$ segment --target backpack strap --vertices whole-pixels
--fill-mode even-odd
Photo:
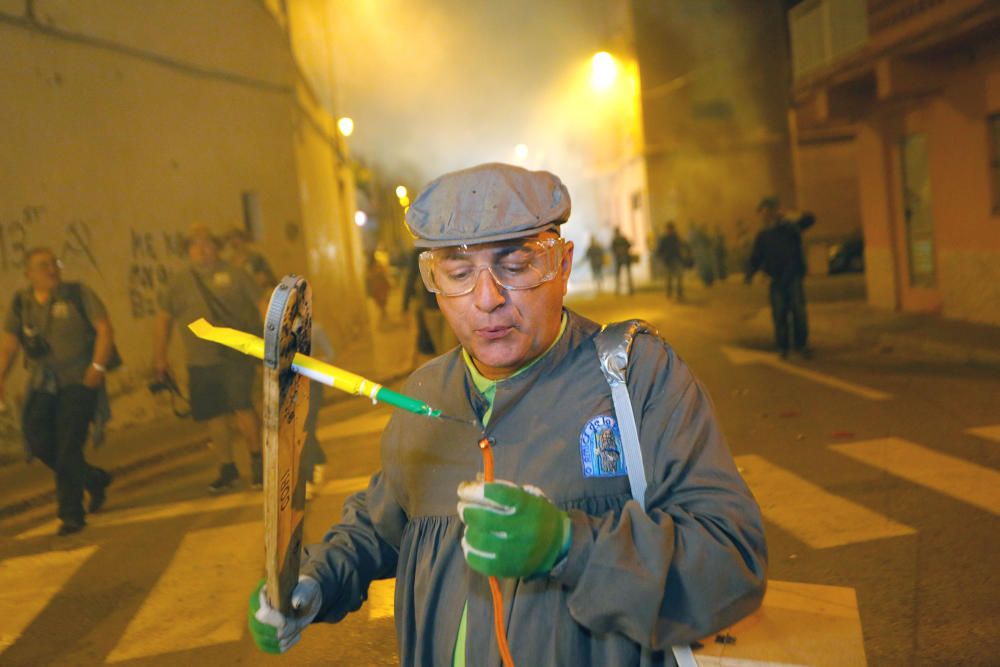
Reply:
[[[636,421],[627,388],[628,362],[632,345],[637,334],[646,333],[659,336],[657,329],[647,322],[636,319],[605,325],[594,339],[601,369],[611,389],[614,408],[619,426],[632,496],[645,509],[645,493],[647,486]],[[675,645],[671,650],[678,667],[699,667],[690,645]]]
[[[656,328],[643,320],[629,320],[604,326],[594,339],[601,369],[611,389],[613,403],[622,439],[623,450],[632,496],[645,508],[645,493],[647,485],[638,435],[637,425],[627,387],[628,361],[632,344],[636,335],[640,333],[658,334]]]

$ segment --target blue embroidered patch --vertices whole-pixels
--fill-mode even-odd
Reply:
[[[621,436],[618,426],[614,417],[609,415],[600,415],[589,420],[580,435],[580,451],[584,477],[616,477],[626,475],[627,471],[623,453]]]

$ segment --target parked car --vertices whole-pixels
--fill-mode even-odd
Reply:
[[[864,272],[864,242],[862,237],[857,236],[832,244],[829,249],[828,260],[828,274],[855,273]]]

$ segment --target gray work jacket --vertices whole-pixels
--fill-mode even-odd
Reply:
[[[759,508],[737,472],[706,393],[687,366],[663,340],[650,335],[636,336],[629,366],[629,390],[639,429],[647,480],[646,512],[631,496],[616,428],[607,428],[614,414],[609,388],[600,370],[593,340],[600,326],[570,311],[567,330],[551,350],[530,369],[498,384],[487,435],[495,440],[495,478],[538,486],[573,519],[572,543],[566,560],[551,575],[533,579],[501,579],[511,654],[519,665],[605,665],[674,664],[668,646],[693,641],[734,623],[760,605],[766,582],[766,547]],[[361,607],[371,580],[396,576],[395,618],[402,665],[450,665],[463,606],[468,600],[467,665],[499,665],[487,579],[467,567],[461,549],[462,525],[456,513],[456,486],[483,470],[477,428],[396,411],[382,436],[382,470],[373,476],[368,488],[346,500],[341,521],[330,530],[321,544],[308,546],[302,572],[320,580],[324,601],[318,620],[332,622]],[[404,391],[452,415],[472,419],[482,416],[487,402],[476,390],[458,348],[426,364],[408,379]],[[640,659],[640,646],[652,649]]]

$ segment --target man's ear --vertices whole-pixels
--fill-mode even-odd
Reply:
[[[575,247],[572,241],[566,241],[565,248],[560,269],[563,277],[563,294],[566,295],[568,288],[568,281],[572,268],[574,249]]]

